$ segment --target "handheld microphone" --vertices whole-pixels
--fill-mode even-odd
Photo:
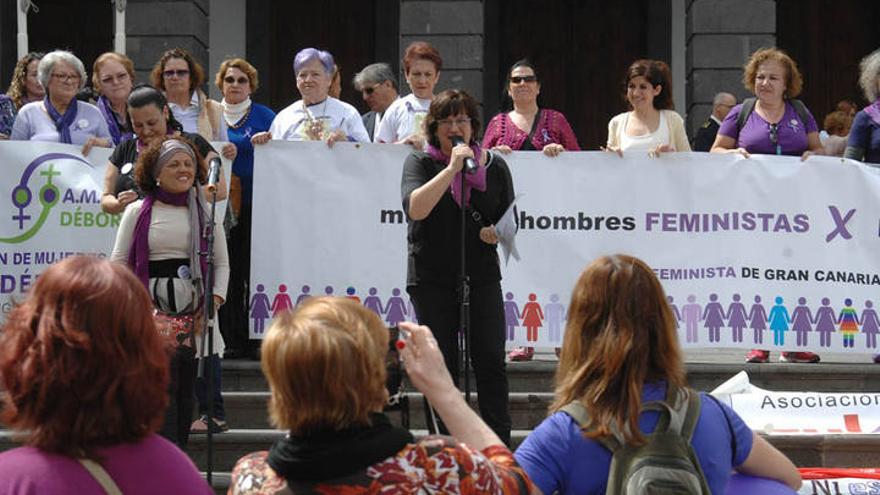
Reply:
[[[467,174],[472,174],[476,173],[477,169],[477,165],[475,160],[471,157],[466,157],[464,160],[464,169]],[[450,138],[453,146],[457,146],[461,144],[465,144],[463,138],[459,136],[454,136]]]
[[[207,188],[208,192],[215,193],[217,189],[217,185],[219,181],[221,168],[222,163],[220,157],[214,157],[209,161],[208,179]]]

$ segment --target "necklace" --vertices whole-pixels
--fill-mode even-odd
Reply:
[[[242,127],[247,121],[251,112],[253,105],[250,105],[244,115],[239,121],[234,124],[228,125],[229,128],[234,129],[238,129]]]

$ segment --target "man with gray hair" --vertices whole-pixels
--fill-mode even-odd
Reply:
[[[385,111],[399,96],[396,78],[389,64],[385,63],[376,63],[367,66],[353,77],[353,84],[356,90],[360,91],[363,99],[369,107],[370,111],[362,115],[363,122],[371,141],[375,141],[374,137]]]
[[[694,138],[691,150],[709,152],[714,142],[721,123],[730,111],[732,107],[736,105],[737,101],[734,95],[724,92],[718,92],[713,99],[713,110],[710,116],[698,130]]]

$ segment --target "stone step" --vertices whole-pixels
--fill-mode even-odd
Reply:
[[[880,391],[880,365],[853,363],[820,363],[816,364],[780,363],[755,364],[743,363],[707,363],[691,362],[686,365],[688,381],[691,386],[702,391],[710,391],[739,372],[744,370],[748,373],[753,384],[764,389],[780,391],[808,391],[827,392]],[[552,393],[557,361],[537,361],[508,363],[507,368],[511,392],[532,393]],[[223,360],[223,389],[229,391],[268,391],[268,386],[261,372],[259,362],[246,360]],[[476,389],[471,379],[472,390]]]
[[[267,406],[270,392],[253,392],[227,391],[223,394],[228,423],[233,427],[240,429],[255,428],[259,429],[272,428],[269,421]],[[552,394],[547,392],[537,393],[514,392],[509,395],[511,416],[513,428],[524,429],[534,429],[546,416],[548,407],[553,398]],[[405,394],[409,405],[409,427],[415,429],[425,429],[426,425],[424,402],[422,394],[415,392]],[[392,410],[387,413],[396,424],[403,424],[401,411]],[[477,410],[477,394],[471,394],[471,405]]]
[[[782,435],[764,436],[768,441],[782,451],[799,467],[875,467],[880,465],[880,435],[859,434],[851,435],[827,434],[829,435]],[[275,440],[283,437],[283,431],[269,429],[251,430],[234,430],[214,436],[214,471],[230,472],[238,459],[249,452],[268,449]],[[191,437],[187,451],[199,468],[204,471],[206,463],[206,435],[199,435]],[[514,450],[532,430],[512,430],[512,442]],[[413,434],[418,438],[427,434],[427,430],[413,430]]]

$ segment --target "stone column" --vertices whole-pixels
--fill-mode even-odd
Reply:
[[[213,75],[209,67],[209,0],[188,0],[170,1],[148,0],[129,0],[126,12],[127,55],[134,61],[138,82],[149,82],[149,73],[164,51],[171,48],[179,47],[189,50],[206,71],[206,77],[209,81]]]
[[[691,136],[711,113],[713,96],[721,90],[734,94],[741,101],[744,97],[753,96],[744,89],[742,82],[742,68],[750,55],[758,48],[775,46],[776,37],[776,0],[687,0],[687,57],[688,119],[687,126]]]
[[[454,88],[462,88],[479,101],[483,99],[483,48],[484,40],[483,3],[479,1],[420,1],[402,0],[400,7],[400,58],[408,46],[412,41],[428,41],[439,51],[443,61],[440,80],[434,92]],[[403,75],[403,67],[401,62],[400,88],[403,95],[410,92]]]

